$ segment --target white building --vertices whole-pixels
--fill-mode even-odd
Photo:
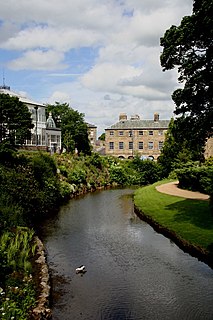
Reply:
[[[12,97],[18,97],[20,101],[24,103],[28,108],[32,116],[32,123],[34,124],[34,128],[31,131],[31,140],[26,140],[25,147],[29,149],[33,149],[36,148],[46,150],[46,149],[51,150],[61,150],[61,129],[56,128],[53,118],[51,122],[51,120],[47,120],[45,111],[46,107],[44,104],[38,103],[31,100],[21,95],[10,90],[10,87],[4,85],[0,87],[0,94],[7,94]]]

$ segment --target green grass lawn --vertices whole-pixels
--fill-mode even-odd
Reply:
[[[213,217],[210,211],[209,205],[209,201],[203,200],[195,200],[164,194],[159,192],[154,188],[158,185],[169,182],[168,180],[165,181],[161,181],[149,186],[138,189],[134,195],[134,202],[137,208],[142,211],[145,215],[149,216],[161,225],[176,233],[180,237],[185,240],[194,245],[199,246],[212,252],[213,240]]]

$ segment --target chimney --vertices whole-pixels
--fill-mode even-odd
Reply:
[[[154,122],[158,122],[159,120],[159,114],[158,113],[154,113]]]
[[[132,115],[130,119],[131,120],[140,120],[140,116],[138,115]]]
[[[127,120],[127,116],[126,113],[121,113],[119,116],[119,121],[123,121]]]

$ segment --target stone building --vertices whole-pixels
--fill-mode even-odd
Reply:
[[[94,125],[87,123],[88,131],[88,138],[93,149],[94,150],[96,149],[97,133],[97,127]]]
[[[159,114],[155,112],[153,120],[144,120],[140,119],[139,115],[132,116],[129,120],[126,114],[120,114],[118,122],[105,130],[105,151],[106,155],[110,155],[121,158],[133,158],[136,154],[145,159],[148,158],[155,160],[159,157],[165,138],[165,134],[168,128],[170,120],[159,120]]]
[[[27,106],[31,114],[32,120],[34,127],[31,131],[31,139],[25,141],[24,149],[33,149],[48,150],[52,149],[57,150],[61,149],[61,129],[55,127],[54,121],[47,121],[46,116],[46,111],[45,113],[46,106],[43,104],[35,102],[21,95],[10,90],[10,87],[4,85],[0,87],[0,94],[7,94],[12,97],[16,97]],[[50,122],[52,123],[52,127],[50,129]]]

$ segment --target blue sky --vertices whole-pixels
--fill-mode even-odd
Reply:
[[[74,109],[85,114],[85,121],[97,125],[99,135],[109,126],[118,120],[119,113],[124,112],[129,116],[138,114],[145,119],[152,119],[154,112],[159,112],[161,119],[168,119],[173,115],[174,105],[171,99],[171,94],[177,86],[177,74],[175,70],[162,73],[159,60],[162,49],[159,44],[160,38],[171,25],[178,25],[184,15],[191,15],[193,0],[71,0],[18,0],[8,0],[1,3],[0,18],[0,65],[3,84],[3,73],[5,78],[5,84],[10,86],[12,90],[41,103],[67,102]]]

